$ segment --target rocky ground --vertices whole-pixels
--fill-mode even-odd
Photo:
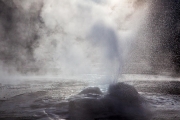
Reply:
[[[70,101],[78,99],[78,97],[85,98],[98,98],[104,96],[108,95],[108,85],[97,85],[95,91],[94,89],[95,94],[88,94],[87,95],[88,91],[85,92],[86,94],[82,96],[83,91],[90,86],[86,82],[74,81],[55,82],[47,81],[45,82],[31,81],[27,82],[19,84],[14,85],[6,84],[1,84],[0,89],[0,120],[32,120],[36,119],[43,120],[43,119],[50,120],[67,120],[71,118],[72,110],[70,112]],[[140,95],[148,104],[146,108],[151,111],[150,116],[152,120],[180,120],[180,82],[176,81],[169,80],[161,81],[162,80],[156,81],[150,80],[138,80],[134,81],[130,80],[126,80],[125,83],[134,86]],[[118,116],[113,117],[114,116],[106,116],[106,118],[97,118],[97,120],[113,120],[122,119],[126,120],[125,117],[121,118]],[[129,96],[131,94],[123,89],[119,91],[117,97],[121,93],[125,95],[118,98],[118,99],[122,99],[127,100],[130,98],[122,98],[126,96],[126,92]],[[122,100],[121,102],[114,105],[120,106],[124,105]],[[119,90],[116,90],[112,93],[115,93]],[[94,102],[89,105],[90,106],[94,104]],[[73,109],[77,112],[79,110]],[[106,113],[108,111],[101,111]],[[95,105],[93,106],[98,106],[99,104]],[[101,108],[104,105],[100,105]],[[87,111],[88,107],[85,107]],[[113,103],[112,101],[108,103]],[[116,108],[113,107],[112,110]],[[79,93],[81,94],[79,97]],[[99,107],[96,108],[100,109]]]

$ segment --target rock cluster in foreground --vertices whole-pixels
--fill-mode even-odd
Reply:
[[[107,93],[102,93],[98,87],[93,87],[87,88],[80,92],[75,98],[71,100],[69,104],[70,116],[70,120],[148,120],[150,115],[148,110],[147,109],[146,104],[142,97],[138,94],[137,90],[132,86],[122,83],[116,83],[118,84],[113,84],[109,86]]]

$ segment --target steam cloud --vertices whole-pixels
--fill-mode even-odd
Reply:
[[[82,0],[73,0],[69,1],[63,0],[21,0],[0,0],[0,17],[1,21],[0,28],[0,53],[1,67],[4,71],[5,69],[9,70],[18,71],[22,73],[45,74],[62,74],[66,75],[87,74],[105,74],[110,76],[112,75],[117,76],[122,68],[124,59],[131,45],[138,38],[138,34],[141,29],[140,26],[144,25],[144,20],[147,16],[148,8],[149,3],[145,0],[112,0],[114,1],[107,0],[103,1],[99,0],[90,0],[86,1]]]

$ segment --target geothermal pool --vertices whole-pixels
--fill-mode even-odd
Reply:
[[[72,112],[70,105],[70,101],[78,99],[88,99],[97,100],[102,94],[107,94],[108,88],[108,84],[99,84],[97,85],[88,83],[81,80],[63,80],[59,78],[59,80],[54,78],[44,81],[37,79],[33,78],[33,80],[27,80],[23,82],[15,84],[1,84],[0,89],[0,119],[3,120],[68,120],[73,118],[71,116]],[[144,75],[123,75],[117,82],[122,82],[135,87],[138,92],[143,100],[146,101],[146,108],[150,112],[149,115],[152,120],[180,120],[180,83],[178,78],[173,78],[166,76]],[[89,87],[96,87],[95,90],[94,94],[89,94],[79,95],[80,92]],[[109,117],[111,113],[109,112],[103,117],[99,117],[94,120],[119,120],[120,118],[113,117]],[[81,106],[81,101],[79,104],[79,108],[74,110],[76,116],[80,115],[88,106]],[[95,101],[89,106],[98,106]],[[121,101],[116,105],[121,107]],[[92,120],[88,116],[86,120]],[[98,92],[97,87],[100,89]],[[126,91],[125,92],[121,94],[126,94]],[[79,114],[77,111],[80,109]],[[135,109],[132,109],[130,113]],[[99,94],[100,91],[103,93]],[[127,94],[132,94],[130,93],[127,92]],[[97,108],[101,110],[102,108]],[[125,118],[121,119],[126,120]],[[79,120],[81,119],[75,118]],[[93,109],[90,110],[93,111]]]

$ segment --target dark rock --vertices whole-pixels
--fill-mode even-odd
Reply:
[[[115,120],[119,119],[124,120],[148,120],[149,114],[148,110],[146,109],[144,101],[140,96],[134,87],[123,83],[118,83],[109,86],[108,93],[99,97],[84,97],[75,99],[71,101],[70,101],[69,105],[70,115],[70,120]],[[98,93],[99,95],[99,88],[90,88],[83,90],[80,94]]]
[[[118,99],[123,101],[124,100],[127,102],[132,102],[133,104],[133,102],[137,104],[137,102],[141,102],[139,101],[140,99],[140,97],[137,91],[133,86],[123,83],[116,83],[118,84],[114,84],[110,85],[108,90],[109,96],[113,96],[117,98],[118,98]]]
[[[97,87],[89,87],[85,89],[80,92],[79,94],[102,94],[101,90]]]

